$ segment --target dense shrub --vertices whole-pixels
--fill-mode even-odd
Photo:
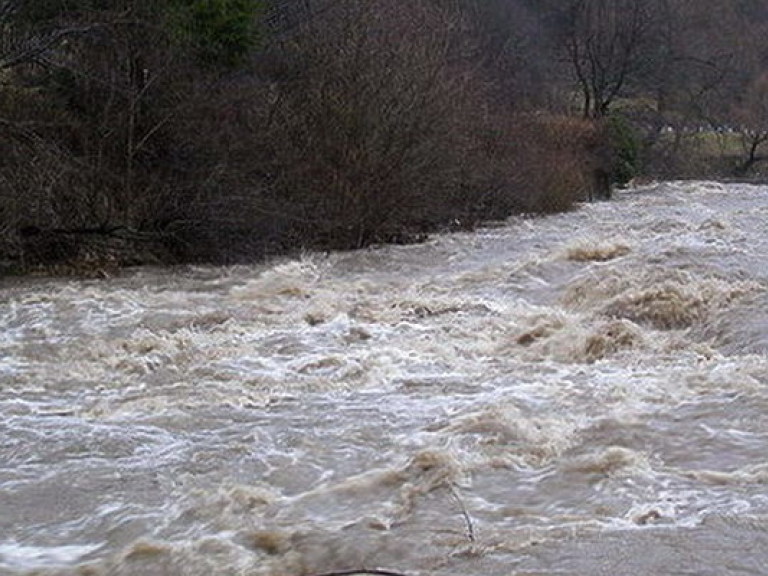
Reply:
[[[294,232],[310,242],[357,246],[398,236],[411,230],[443,222],[465,209],[476,192],[466,176],[472,171],[475,153],[471,132],[480,115],[480,84],[462,60],[463,38],[451,32],[459,25],[457,14],[436,8],[424,0],[396,6],[386,2],[341,1],[302,28],[293,39],[284,64],[299,63],[294,72],[276,84],[277,93],[268,132],[262,139],[267,143],[269,172],[276,175],[273,185],[283,215]]]
[[[613,182],[623,187],[640,173],[640,141],[635,129],[627,118],[618,113],[614,113],[607,119],[608,129],[608,136],[612,150],[612,165],[611,169]]]

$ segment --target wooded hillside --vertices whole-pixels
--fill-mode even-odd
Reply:
[[[640,174],[662,177],[759,176],[768,164],[768,10],[766,0],[439,0],[165,0],[0,0],[0,270],[105,270],[115,266],[145,263],[246,261],[301,248],[349,248],[379,242],[412,241],[433,230],[472,226],[482,220],[569,209],[574,202],[609,196],[609,182],[620,185]]]

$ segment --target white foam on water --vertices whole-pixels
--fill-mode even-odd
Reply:
[[[501,226],[433,238],[424,244],[288,259],[261,266],[172,270],[139,269],[107,282],[16,282],[0,304],[0,532],[12,539],[0,546],[0,568],[17,574],[39,569],[59,574],[261,574],[314,573],[366,566],[386,566],[409,573],[506,574],[518,563],[601,534],[687,534],[729,514],[756,518],[768,513],[764,494],[768,401],[767,327],[759,310],[768,291],[767,187],[678,182],[619,193],[614,202],[589,205],[571,213],[536,219],[513,218]]]
[[[75,563],[84,557],[100,548],[104,544],[56,546],[49,547],[35,546],[25,546],[13,541],[0,542],[0,568],[11,570],[16,570],[20,569],[29,570],[70,565]]]

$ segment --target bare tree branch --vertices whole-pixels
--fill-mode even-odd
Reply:
[[[355,569],[336,571],[317,574],[313,574],[310,576],[352,576],[360,574],[366,574],[376,576],[407,576],[403,573],[394,571],[379,569],[367,569],[363,568],[361,569]]]
[[[0,55],[0,70],[9,69],[24,64],[34,63],[38,58],[53,48],[60,42],[66,38],[75,35],[83,34],[91,31],[99,27],[98,25],[90,25],[81,27],[71,27],[59,29],[49,33],[32,35],[25,38],[20,41],[20,45],[9,47],[2,47],[8,51]]]
[[[476,540],[475,532],[472,520],[460,495],[457,488],[453,483],[449,486],[451,493],[458,504],[465,522],[467,539],[474,544]]]

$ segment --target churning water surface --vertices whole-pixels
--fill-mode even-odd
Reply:
[[[506,575],[768,574],[768,187],[674,182],[620,193],[615,201],[548,218],[516,219],[472,233],[437,236],[424,244],[317,255],[255,267],[136,270],[108,281],[5,281],[0,305],[0,573],[46,575],[220,575],[295,576],[380,567],[410,575]]]

